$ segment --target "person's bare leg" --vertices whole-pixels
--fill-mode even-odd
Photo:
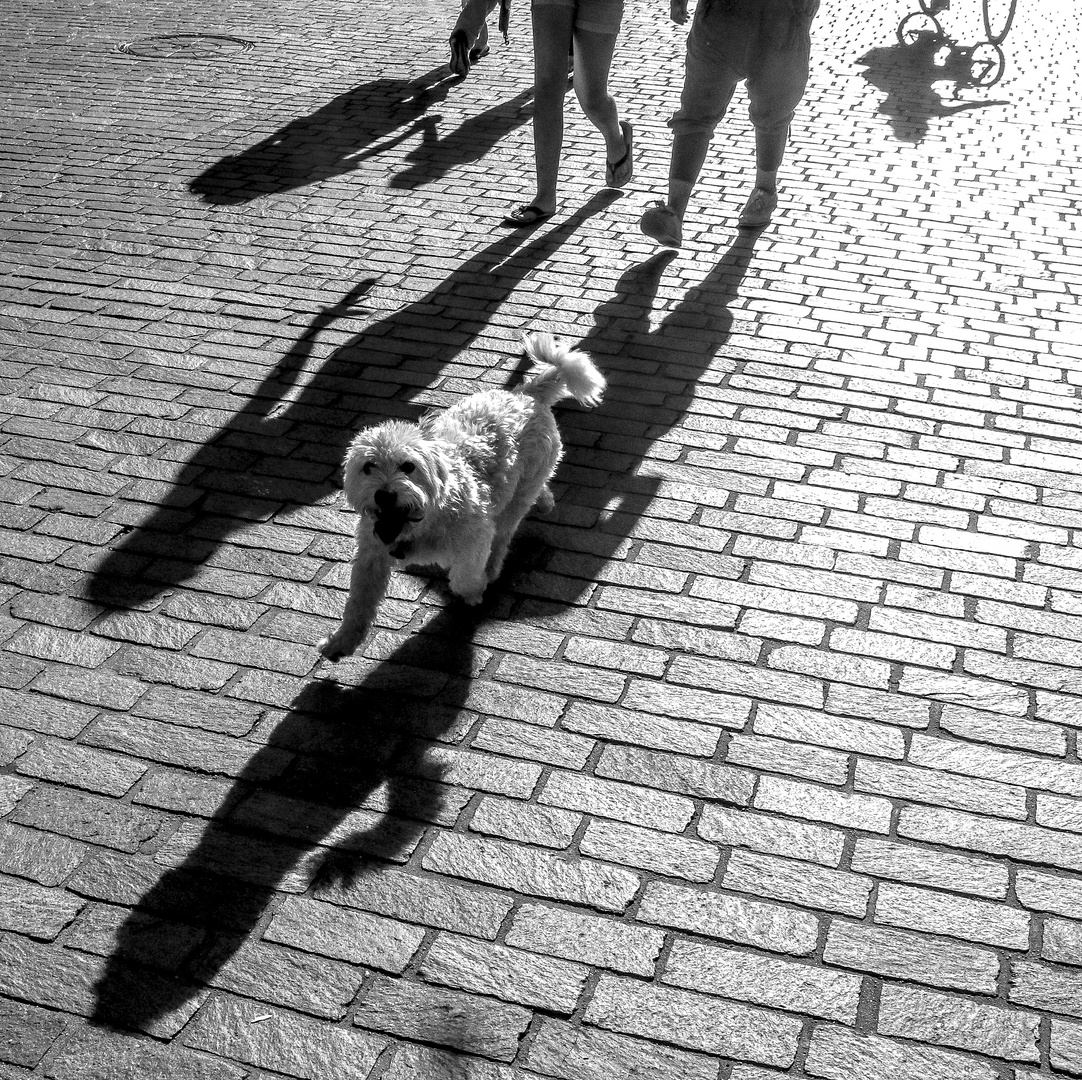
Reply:
[[[769,129],[756,128],[755,134],[756,156],[756,174],[755,187],[772,192],[777,190],[777,176],[784,154],[788,140],[789,124],[785,123]]]
[[[713,132],[696,130],[675,133],[670,162],[667,207],[682,220],[689,200],[706,158],[712,138]]]
[[[705,160],[712,137],[712,131],[682,130],[674,133],[669,172],[667,202],[657,201],[646,210],[639,221],[642,232],[663,246],[680,247],[682,243],[682,223],[689,200]]]
[[[608,88],[608,78],[617,38],[615,34],[607,34],[586,30],[575,30],[574,35],[573,63],[574,67],[574,88],[582,111],[604,137],[606,145],[606,158],[608,162],[617,162],[623,157],[627,149],[624,131],[621,127],[617,105]]]
[[[535,78],[533,133],[535,155],[536,193],[530,204],[536,207],[547,216],[555,211],[563,133],[563,110],[567,84],[567,57],[572,38],[573,8],[553,5],[538,5],[532,9]]]
[[[809,24],[791,27],[786,34],[764,57],[747,82],[749,101],[749,115],[755,130],[756,174],[754,187],[739,219],[739,224],[746,227],[758,227],[768,223],[778,203],[777,175],[785,153],[792,121],[805,91],[809,72],[808,61],[810,49]]]
[[[756,175],[753,189],[738,219],[739,225],[746,227],[761,227],[770,221],[778,202],[777,189],[777,176],[787,139],[788,123],[779,128],[765,129],[756,126]]]

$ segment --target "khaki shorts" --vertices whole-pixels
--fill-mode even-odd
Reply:
[[[532,7],[544,6],[569,8],[574,11],[573,29],[583,30],[615,36],[621,29],[623,10],[623,0],[532,0]]]
[[[699,0],[687,45],[684,84],[680,108],[669,124],[676,131],[713,131],[727,109],[737,84],[746,79],[749,99],[749,115],[757,130],[770,130],[787,128],[803,95],[809,75],[810,27],[818,6],[817,0],[807,0],[795,15],[792,0]]]

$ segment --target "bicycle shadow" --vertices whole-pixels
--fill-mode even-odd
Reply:
[[[958,96],[962,88],[972,86],[970,62],[965,57],[965,50],[951,50],[943,62],[937,62],[936,56],[943,47],[943,40],[933,33],[921,33],[908,46],[900,43],[871,49],[856,62],[864,65],[863,78],[886,95],[875,110],[887,118],[893,136],[901,142],[919,144],[927,137],[932,119],[944,118],[963,112],[1012,103],[1006,100],[970,101],[948,105],[934,87],[936,83],[949,82],[954,84],[954,97]]]
[[[425,757],[433,742],[451,741],[470,686],[476,629],[482,617],[459,604],[452,611],[442,610],[419,632],[409,637],[354,687],[321,680],[307,683],[262,746],[256,750],[193,844],[184,831],[171,841],[177,853],[189,849],[135,902],[117,933],[116,943],[95,986],[91,1024],[140,1030],[168,1037],[192,1015],[206,986],[237,989],[244,969],[217,977],[242,947],[267,948],[250,938],[275,896],[297,897],[319,879],[332,900],[349,905],[349,889],[363,876],[408,859],[429,823],[441,822],[447,787],[441,784],[442,766]],[[172,952],[167,968],[162,961],[162,941],[187,941],[187,952]]]
[[[718,362],[715,355],[727,342],[735,322],[730,306],[750,265],[761,231],[740,230],[728,249],[703,281],[687,292],[652,330],[649,322],[661,277],[675,253],[665,251],[627,270],[618,281],[612,298],[595,309],[595,326],[576,346],[592,354],[609,382],[600,408],[587,412],[566,410],[560,417],[566,451],[555,480],[566,488],[558,497],[552,517],[531,521],[526,534],[573,553],[548,564],[548,574],[524,565],[509,582],[512,588],[544,597],[527,602],[520,615],[556,613],[565,606],[580,603],[609,560],[623,558],[636,538],[665,542],[666,517],[650,522],[648,511],[670,483],[678,483],[686,468],[672,460],[681,441],[675,433],[702,391],[701,380]],[[673,451],[652,455],[670,435],[674,437]],[[694,484],[702,483],[703,471],[696,467]]]
[[[586,220],[620,196],[616,192],[599,192],[566,220],[550,230],[504,235],[468,260],[422,298],[376,320],[333,351],[309,374],[307,368],[320,333],[352,313],[375,281],[369,278],[352,288],[339,303],[322,311],[234,414],[185,462],[166,494],[146,519],[122,536],[91,573],[84,586],[85,597],[105,607],[134,608],[146,606],[174,586],[197,578],[229,536],[253,523],[238,512],[246,500],[260,503],[263,520],[290,505],[315,505],[338,494],[338,471],[347,443],[364,423],[394,417],[417,419],[424,407],[414,401],[438,380],[441,372],[483,332],[500,304]],[[472,306],[464,319],[460,297],[471,289],[484,295],[485,307]],[[363,377],[380,369],[402,376],[366,384]],[[420,338],[417,327],[432,328]]]
[[[189,181],[188,189],[208,204],[237,205],[271,194],[279,194],[356,170],[365,161],[396,146],[422,130],[430,141],[438,117],[429,113],[462,79],[450,74],[444,63],[423,75],[410,79],[384,77],[372,80],[343,93],[311,114],[293,120],[266,139],[236,154],[226,156]],[[530,117],[520,115],[524,94],[474,117],[463,137],[441,140],[439,162],[444,173],[458,163],[472,161],[487,150]]]

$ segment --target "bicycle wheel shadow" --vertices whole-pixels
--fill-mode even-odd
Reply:
[[[417,419],[424,407],[415,401],[439,380],[442,371],[482,333],[502,301],[588,219],[620,196],[607,190],[596,195],[563,222],[550,230],[508,234],[482,249],[420,299],[371,322],[324,358],[313,362],[320,333],[355,313],[375,279],[359,282],[341,301],[319,313],[289,352],[274,365],[238,410],[193,453],[147,518],[121,536],[84,582],[83,595],[106,608],[141,608],[150,605],[171,588],[199,577],[229,536],[253,524],[246,506],[254,504],[256,520],[268,520],[288,506],[319,504],[338,493],[338,469],[347,443],[363,424],[392,417]],[[461,297],[471,290],[486,297],[483,306],[473,303],[464,318]],[[364,376],[379,370],[380,379],[365,382]],[[401,379],[388,379],[383,372],[402,373]],[[421,337],[417,327],[429,328]]]
[[[931,33],[920,33],[909,45],[896,44],[871,49],[856,62],[864,66],[863,78],[886,95],[875,110],[886,117],[894,137],[901,142],[919,144],[927,137],[932,119],[944,118],[963,112],[1012,103],[1006,100],[965,101],[949,105],[935,88],[936,83],[949,82],[954,84],[954,97],[958,96],[962,88],[972,86],[969,60],[965,58],[965,50],[951,50],[942,63],[936,59],[944,44],[943,38]]]
[[[238,951],[271,948],[251,938],[270,904],[281,896],[286,909],[315,881],[322,881],[332,900],[349,905],[349,888],[363,876],[406,861],[431,823],[449,824],[460,808],[443,809],[448,793],[440,763],[427,757],[433,743],[455,742],[474,662],[473,638],[482,617],[463,605],[441,611],[422,630],[406,639],[356,687],[319,679],[307,684],[246,764],[208,822],[190,819],[157,856],[169,867],[134,904],[117,932],[114,946],[95,985],[91,1023],[170,1037],[194,1014],[209,985],[245,993],[245,957],[228,969]],[[270,1000],[305,1010],[303,1001],[289,1001],[290,988],[274,987]],[[168,966],[163,962],[162,941],[186,942],[186,951],[171,950]],[[283,940],[271,923],[270,940]]]
[[[592,354],[609,382],[601,407],[591,411],[566,410],[560,418],[566,450],[555,480],[563,488],[551,518],[531,520],[518,553],[513,546],[508,585],[514,590],[534,595],[517,612],[524,617],[554,615],[567,606],[582,603],[609,560],[625,558],[635,538],[664,540],[667,518],[650,521],[648,511],[670,482],[677,483],[688,470],[672,460],[677,454],[661,447],[685,419],[702,390],[702,379],[713,369],[731,369],[736,361],[716,358],[731,334],[735,320],[730,306],[751,263],[762,230],[741,230],[707,277],[687,292],[652,330],[651,315],[661,277],[676,253],[664,251],[629,269],[619,278],[613,297],[595,310],[595,327],[577,346]],[[535,553],[545,543],[562,550],[539,570]],[[704,471],[696,468],[688,484],[701,483]]]
[[[431,145],[438,117],[429,111],[462,81],[443,64],[413,79],[385,77],[366,82],[340,95],[310,114],[293,120],[255,145],[217,161],[188,183],[188,189],[208,204],[233,206],[273,194],[279,194],[356,170],[364,162],[422,132]],[[529,117],[529,111],[523,116],[523,106],[530,93],[523,93],[471,119],[454,135],[438,142],[440,170],[428,179],[444,173],[455,165],[476,160]],[[411,182],[394,186],[418,186]]]

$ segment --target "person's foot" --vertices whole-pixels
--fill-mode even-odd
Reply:
[[[449,42],[450,54],[449,67],[453,75],[464,77],[469,74],[471,63],[469,42],[466,32],[461,29],[457,29],[450,35]]]
[[[762,227],[769,223],[778,203],[777,192],[760,187],[756,187],[752,192],[739,217],[738,222],[739,227],[750,228]]]
[[[679,248],[682,243],[682,223],[680,218],[665,202],[657,201],[644,212],[640,220],[640,230],[663,247]]]
[[[633,130],[631,124],[621,120],[620,127],[623,138],[623,155],[616,161],[606,161],[606,186],[613,188],[621,188],[627,185],[632,178],[634,170],[633,149]]]
[[[503,218],[501,224],[506,227],[517,228],[529,226],[540,223],[552,217],[555,211],[546,209],[537,204],[527,204],[515,208]]]

